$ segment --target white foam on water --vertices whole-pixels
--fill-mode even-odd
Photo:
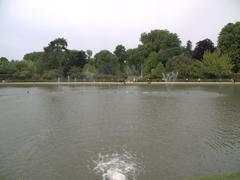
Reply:
[[[103,180],[135,180],[140,168],[139,168],[135,157],[129,153],[128,152],[124,152],[123,154],[114,153],[110,154],[104,154],[106,155],[99,154],[98,158],[95,162],[94,160],[95,166],[94,170],[97,174],[101,175]]]
[[[108,170],[106,170],[108,171],[101,176],[103,176],[103,180],[126,180],[126,176],[120,172],[117,171],[119,170],[114,169],[110,170],[112,169]]]

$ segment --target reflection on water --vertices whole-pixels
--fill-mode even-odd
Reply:
[[[152,86],[148,85],[143,86],[57,86],[50,86],[0,87],[0,179],[15,179],[19,178],[39,180],[44,179],[94,180],[115,178],[145,180],[159,180],[159,176],[164,180],[176,180],[194,176],[202,176],[239,170],[240,164],[240,93],[240,87],[236,85],[192,86]],[[123,145],[128,150],[122,150]]]

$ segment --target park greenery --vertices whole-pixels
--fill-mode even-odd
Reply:
[[[235,173],[225,174],[218,175],[212,176],[202,177],[187,179],[185,180],[239,180],[240,178],[240,172],[233,172]]]
[[[240,69],[240,22],[226,24],[221,30],[218,37],[217,46],[208,38],[199,41],[193,50],[191,40],[187,41],[186,46],[183,46],[177,34],[164,30],[153,30],[149,32],[142,33],[140,39],[140,43],[137,48],[127,49],[122,45],[117,45],[114,51],[102,50],[94,55],[91,50],[76,50],[68,49],[68,44],[66,39],[62,38],[57,38],[52,41],[39,52],[32,52],[25,54],[22,60],[9,60],[4,57],[0,57],[0,80],[13,81],[56,81],[59,77],[63,80],[72,79],[79,81],[91,81],[95,80],[110,81],[122,81],[134,79],[139,81],[152,80],[162,80],[162,74],[169,72],[178,72],[178,79],[190,79],[194,80],[199,79],[239,79]]]

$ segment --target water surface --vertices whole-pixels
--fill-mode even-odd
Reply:
[[[57,180],[65,179],[98,180],[104,179],[107,173],[121,172],[129,179],[144,180],[176,180],[196,176],[201,176],[240,170],[240,86],[235,85],[167,85],[125,86],[121,85],[87,86],[71,86],[43,85],[41,86],[0,86],[0,179]]]

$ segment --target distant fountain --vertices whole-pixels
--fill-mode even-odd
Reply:
[[[58,84],[60,84],[60,77],[58,77],[57,80]]]
[[[67,81],[70,82],[70,76],[68,74],[67,79]]]
[[[174,73],[176,72],[170,72],[168,73],[162,73],[163,79],[165,82],[175,82],[178,76],[178,72]]]

